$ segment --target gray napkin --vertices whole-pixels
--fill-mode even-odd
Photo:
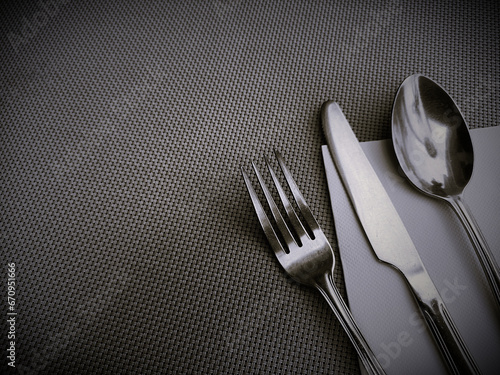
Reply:
[[[452,209],[444,202],[426,196],[418,192],[399,174],[397,161],[390,140],[361,143],[362,147],[391,198],[418,250],[421,258],[477,363],[484,374],[497,374],[500,367],[500,308],[496,304],[467,235]],[[402,276],[393,268],[377,260],[352,208],[327,147],[323,146],[323,154],[339,247],[349,304],[353,314],[366,338],[388,374],[433,374],[447,373],[437,348],[423,322],[417,306]],[[471,130],[475,153],[474,176],[464,192],[464,199],[471,209],[498,262],[500,263],[500,127]]]

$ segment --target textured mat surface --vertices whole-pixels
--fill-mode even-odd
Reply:
[[[396,89],[406,76],[420,71],[441,83],[456,99],[471,127],[497,126],[500,103],[499,2],[372,1],[302,2],[199,1],[177,2],[42,0],[38,2],[2,1],[0,25],[0,184],[2,319],[0,341],[2,370],[20,374],[147,373],[196,374],[218,373],[359,374],[355,352],[321,296],[311,289],[298,285],[285,276],[267,245],[251,207],[239,170],[254,158],[260,166],[274,148],[281,150],[328,238],[336,242],[320,148],[324,142],[319,116],[320,105],[329,98],[338,101],[361,141],[389,138],[391,105]],[[16,278],[15,370],[8,367],[7,266],[15,262]],[[337,265],[335,279],[343,291],[341,267]]]

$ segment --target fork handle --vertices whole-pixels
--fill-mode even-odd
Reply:
[[[365,368],[369,374],[385,374],[384,370],[369,346],[354,319],[350,311],[333,281],[331,273],[328,273],[318,280],[316,280],[316,287],[321,293],[328,303],[350,339],[362,362]]]

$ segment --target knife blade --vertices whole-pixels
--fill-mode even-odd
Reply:
[[[426,270],[415,246],[390,198],[362,149],[344,114],[337,103],[330,101],[322,106],[322,116],[323,128],[330,152],[355,211],[374,252],[379,260],[397,269],[405,278],[420,308],[425,321],[437,344],[446,363],[453,374],[480,374],[479,369],[464,342],[435,286]]]

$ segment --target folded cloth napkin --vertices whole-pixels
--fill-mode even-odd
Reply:
[[[496,303],[470,241],[458,218],[446,202],[426,196],[415,189],[402,176],[390,140],[383,140],[361,144],[404,223],[429,273],[476,362],[484,374],[498,374],[500,367],[500,308]],[[438,349],[423,321],[418,308],[401,274],[393,268],[378,261],[362,229],[337,172],[327,146],[323,146],[323,155],[340,253],[340,260],[344,274],[349,305],[356,320],[370,345],[388,374],[435,374],[446,373],[446,367],[440,356]],[[475,156],[474,169],[472,179],[465,190],[464,199],[470,208],[499,264],[500,261],[500,127],[471,130]]]

